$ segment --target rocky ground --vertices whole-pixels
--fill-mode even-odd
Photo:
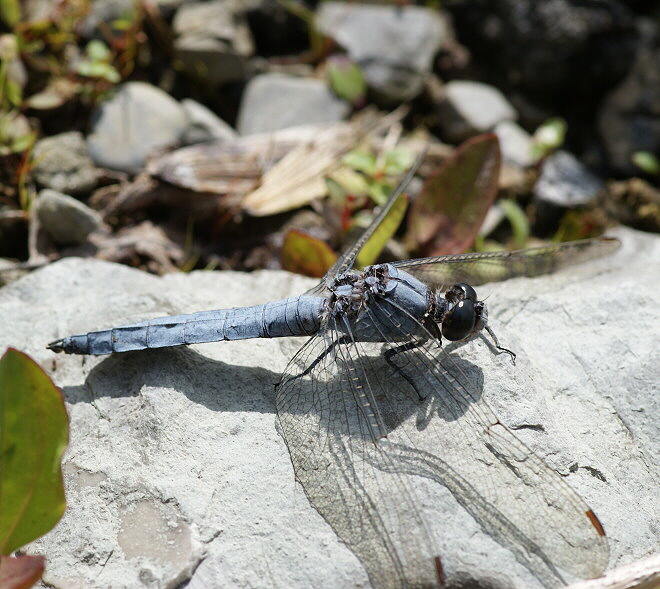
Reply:
[[[272,386],[298,345],[293,341],[236,342],[93,359],[54,356],[44,344],[62,336],[161,315],[257,303],[302,292],[314,282],[278,270],[288,267],[280,254],[292,230],[303,230],[339,250],[375,203],[346,189],[329,198],[326,177],[343,180],[353,148],[377,153],[380,162],[397,147],[413,155],[430,145],[418,175],[431,175],[464,139],[494,131],[503,153],[497,194],[517,207],[496,202],[479,232],[478,243],[514,247],[517,222],[532,242],[554,236],[581,238],[608,230],[624,242],[619,253],[552,276],[483,286],[499,338],[520,355],[516,368],[491,355],[481,341],[460,351],[484,371],[483,394],[501,419],[568,481],[594,509],[609,535],[612,568],[658,552],[657,391],[660,339],[656,325],[660,215],[660,145],[659,14],[651,2],[449,1],[437,9],[407,3],[271,2],[260,0],[51,2],[34,0],[0,15],[0,283],[1,349],[13,346],[35,357],[62,389],[71,418],[71,444],[64,463],[68,508],[59,526],[28,548],[47,557],[47,587],[369,587],[369,581],[359,562],[311,506],[295,481],[286,446],[276,430]],[[490,539],[449,494],[422,481],[423,509],[438,539],[449,586],[537,587],[539,582],[504,549]],[[400,233],[388,256],[420,256]],[[186,271],[270,269],[253,273]],[[409,186],[413,202],[421,183]],[[368,180],[380,181],[381,167]]]

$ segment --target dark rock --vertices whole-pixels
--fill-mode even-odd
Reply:
[[[594,203],[605,186],[602,180],[589,171],[585,166],[570,153],[563,151],[556,151],[544,161],[541,173],[534,187],[534,201],[536,210],[535,229],[542,234],[548,234],[554,232],[563,214],[569,209],[588,205]]]
[[[514,102],[526,124],[535,127],[548,117],[560,113],[577,122],[590,120],[605,91],[617,83],[628,71],[637,43],[637,35],[633,16],[625,4],[616,0],[600,0],[596,2],[584,2],[580,0],[467,0],[463,2],[448,3],[447,9],[453,16],[458,40],[468,47],[479,70],[479,78],[506,89],[507,96]]]
[[[604,143],[610,165],[618,175],[633,175],[641,171],[632,163],[632,157],[636,151],[648,151],[660,155],[660,36],[654,26],[650,24],[643,27],[645,40],[641,45],[628,76],[606,99],[598,116],[598,128]]]
[[[244,80],[247,73],[247,59],[254,51],[253,41],[245,19],[243,4],[235,0],[215,0],[210,2],[195,2],[183,5],[176,13],[173,24],[173,30],[177,37],[174,44],[177,58],[183,65],[187,72],[211,85],[220,85]]]
[[[34,148],[34,154],[35,166],[33,172],[35,180],[43,186],[61,192],[73,195],[79,195],[88,193],[95,188],[97,181],[96,169],[90,156],[86,142],[81,133],[73,131],[44,138],[37,142]]]
[[[241,135],[273,131],[289,127],[313,123],[323,123],[339,121],[348,115],[351,109],[349,104],[332,93],[325,82],[317,79],[298,78],[279,74],[263,74],[252,79],[245,90],[238,117],[237,128]]]
[[[590,204],[604,187],[603,181],[593,174],[578,160],[571,154],[565,151],[557,151],[547,158],[543,165],[541,173],[534,187],[534,194],[537,201],[543,201],[560,207],[569,208]]]
[[[372,6],[334,2],[325,2],[320,5],[317,15],[317,25],[320,31],[331,37],[344,48],[352,59],[360,65],[368,85],[379,99],[388,104],[412,99],[422,91],[425,79],[432,69],[433,58],[445,40],[448,26],[437,10],[413,6]]]

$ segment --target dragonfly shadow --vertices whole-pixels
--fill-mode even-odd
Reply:
[[[180,391],[191,401],[218,412],[251,411],[262,413],[274,413],[273,386],[278,380],[279,375],[264,368],[237,366],[209,358],[187,347],[179,347],[137,351],[115,354],[104,359],[90,371],[83,385],[64,387],[65,399],[71,403],[91,402],[103,398],[117,398],[138,396],[143,387],[163,388]]]

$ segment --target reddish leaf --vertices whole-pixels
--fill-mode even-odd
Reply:
[[[473,242],[488,210],[492,204],[497,193],[501,157],[498,138],[493,134],[483,134],[467,141],[457,148],[453,156],[444,162],[437,174],[428,179],[422,191],[411,207],[406,238],[409,249],[421,256],[461,253],[467,250]]]
[[[5,589],[26,589],[33,586],[41,577],[44,571],[45,559],[43,556],[37,556],[25,555],[14,557],[0,555],[0,588]]]
[[[313,277],[322,277],[336,260],[336,255],[326,243],[299,230],[290,230],[285,237],[281,253],[281,259],[282,267],[287,270]]]

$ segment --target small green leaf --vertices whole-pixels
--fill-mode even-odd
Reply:
[[[80,84],[63,77],[58,77],[52,79],[43,90],[29,97],[24,104],[27,107],[39,110],[48,110],[60,107],[73,98],[80,89]]]
[[[648,174],[656,175],[660,174],[660,161],[656,155],[648,151],[638,151],[633,154],[632,161],[639,169]]]
[[[549,119],[537,128],[533,136],[533,143],[532,152],[537,161],[549,153],[557,149],[563,144],[567,130],[567,125],[565,119],[558,117]]]
[[[332,90],[340,97],[355,105],[361,104],[365,98],[367,86],[360,67],[345,56],[333,56],[327,60],[326,74]]]
[[[61,393],[37,364],[25,354],[10,348],[0,360],[0,554],[7,555],[49,531],[62,516],[65,506],[61,467],[61,459],[68,440],[68,419]]]
[[[404,148],[395,148],[386,152],[385,159],[384,174],[390,176],[398,176],[410,169],[415,160],[415,155],[411,150]]]
[[[377,170],[376,165],[376,156],[368,152],[358,150],[354,150],[345,154],[342,158],[342,163],[347,166],[370,176],[373,176]]]
[[[512,228],[515,243],[517,248],[521,249],[525,247],[530,231],[528,219],[525,213],[515,201],[508,199],[501,199],[498,203],[508,220]]]
[[[336,260],[337,256],[325,242],[299,230],[289,230],[285,237],[281,252],[281,261],[283,269],[293,272],[319,278],[323,276]]]
[[[368,183],[368,193],[371,198],[377,205],[381,206],[385,204],[393,188],[387,183],[383,181],[377,180],[373,180]]]
[[[107,61],[110,59],[111,55],[110,49],[108,47],[103,41],[97,40],[92,40],[86,45],[85,52],[89,58],[93,61]]]
[[[362,268],[375,263],[387,242],[395,233],[401,223],[407,209],[408,201],[406,194],[401,194],[395,202],[387,215],[378,228],[370,238],[364,245],[356,259],[356,267]]]

